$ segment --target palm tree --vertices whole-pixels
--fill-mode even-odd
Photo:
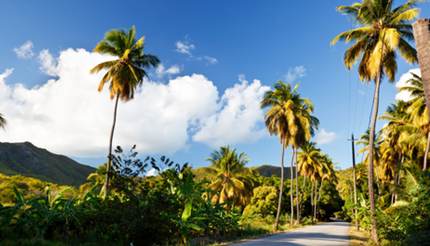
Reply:
[[[299,146],[309,140],[312,136],[319,122],[316,118],[311,115],[313,111],[313,104],[307,99],[301,98],[297,91],[297,86],[292,88],[290,84],[286,84],[281,81],[279,81],[275,84],[274,89],[266,92],[261,103],[261,108],[269,108],[265,115],[265,123],[268,130],[271,135],[277,135],[281,143],[281,180],[279,189],[279,193],[277,213],[275,221],[275,229],[278,228],[282,199],[282,195],[284,182],[284,151],[286,147],[291,146],[293,147],[293,152],[290,173],[291,171],[291,178],[294,176],[293,171],[293,166],[296,150]],[[294,215],[293,192],[293,182],[291,179],[290,201],[291,199],[291,213],[290,222],[292,225]]]
[[[301,151],[298,152],[297,161],[297,165],[299,173],[305,177],[309,177],[312,185],[311,192],[311,204],[313,209],[315,208],[314,204],[316,203],[314,192],[315,188],[316,180],[320,178],[320,171],[321,151],[315,147],[315,143],[308,143],[300,147]],[[317,213],[313,211],[313,219],[315,219],[314,215]]]
[[[412,98],[410,101],[411,104],[407,110],[407,112],[410,116],[410,118],[414,125],[421,129],[423,133],[427,136],[426,148],[425,148],[423,164],[423,170],[427,169],[428,154],[430,146],[430,125],[428,107],[427,109],[425,98],[423,82],[421,77],[411,72],[412,78],[407,81],[407,85],[400,88],[400,91],[405,91],[409,92]]]
[[[336,44],[339,40],[350,41],[354,41],[354,44],[346,50],[344,57],[344,62],[347,68],[351,69],[353,64],[360,60],[358,68],[360,79],[366,81],[374,80],[375,84],[371,122],[370,123],[370,140],[369,145],[372,150],[374,147],[374,137],[379,105],[379,93],[381,80],[385,75],[390,81],[394,81],[397,68],[396,56],[398,52],[407,62],[414,63],[417,61],[417,57],[416,50],[407,42],[413,40],[412,26],[409,23],[418,16],[419,10],[414,7],[416,0],[410,0],[406,3],[393,9],[393,0],[362,0],[362,2],[357,2],[349,6],[339,6],[338,11],[353,16],[359,27],[341,33],[333,39],[332,44]],[[373,172],[374,160],[373,151],[370,150],[368,170],[369,168],[368,181],[371,221],[371,237],[374,242],[378,242],[373,186]]]
[[[245,205],[250,197],[250,191],[252,191],[252,182],[248,177],[249,171],[245,166],[248,161],[248,158],[245,153],[238,154],[235,149],[232,149],[228,146],[224,146],[219,150],[212,152],[210,158],[207,159],[212,163],[208,170],[214,174],[214,179],[209,186],[212,190],[217,192],[212,198],[212,202],[221,204],[229,202],[231,203],[231,208],[237,205]]]
[[[101,92],[105,84],[109,83],[110,98],[115,100],[113,122],[110,135],[108,159],[106,177],[106,181],[102,190],[103,196],[108,195],[110,182],[112,158],[112,151],[113,137],[115,128],[118,104],[119,99],[125,102],[133,99],[136,88],[142,84],[144,78],[148,76],[146,69],[150,67],[154,67],[158,65],[160,61],[157,57],[149,54],[144,54],[144,36],[136,41],[136,30],[133,25],[130,30],[126,31],[116,29],[108,31],[105,35],[104,39],[99,42],[93,51],[102,54],[107,54],[116,57],[117,59],[102,62],[91,69],[91,73],[97,73],[101,71],[106,71],[99,84],[98,90]]]

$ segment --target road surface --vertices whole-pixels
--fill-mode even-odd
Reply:
[[[332,246],[349,245],[349,233],[350,224],[346,222],[329,222],[316,225],[307,226],[291,231],[277,234],[263,238],[243,241],[233,245],[242,246],[278,246],[283,245],[300,246],[308,245],[312,246],[316,245],[321,246],[325,245]]]

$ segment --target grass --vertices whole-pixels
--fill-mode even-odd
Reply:
[[[369,236],[368,233],[363,230],[357,231],[355,227],[356,226],[351,226],[349,231],[350,241],[349,245],[352,246],[357,246],[368,245]]]

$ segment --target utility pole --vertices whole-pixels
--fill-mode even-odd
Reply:
[[[353,171],[352,169],[353,177],[353,183],[354,201],[354,217],[356,230],[359,230],[358,218],[357,213],[357,201],[356,182],[356,170],[355,165],[356,167],[355,158],[355,140],[357,140],[358,139],[354,139],[354,135],[352,133],[351,138],[352,139],[348,139],[352,144],[352,161]]]

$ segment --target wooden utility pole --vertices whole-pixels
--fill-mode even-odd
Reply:
[[[352,139],[348,139],[352,144],[352,164],[353,168],[352,172],[353,176],[353,184],[354,202],[354,217],[356,230],[359,230],[358,218],[357,213],[357,201],[356,182],[356,170],[355,165],[356,167],[355,156],[355,140],[357,140],[358,139],[354,139],[354,135],[352,133],[351,138]]]

